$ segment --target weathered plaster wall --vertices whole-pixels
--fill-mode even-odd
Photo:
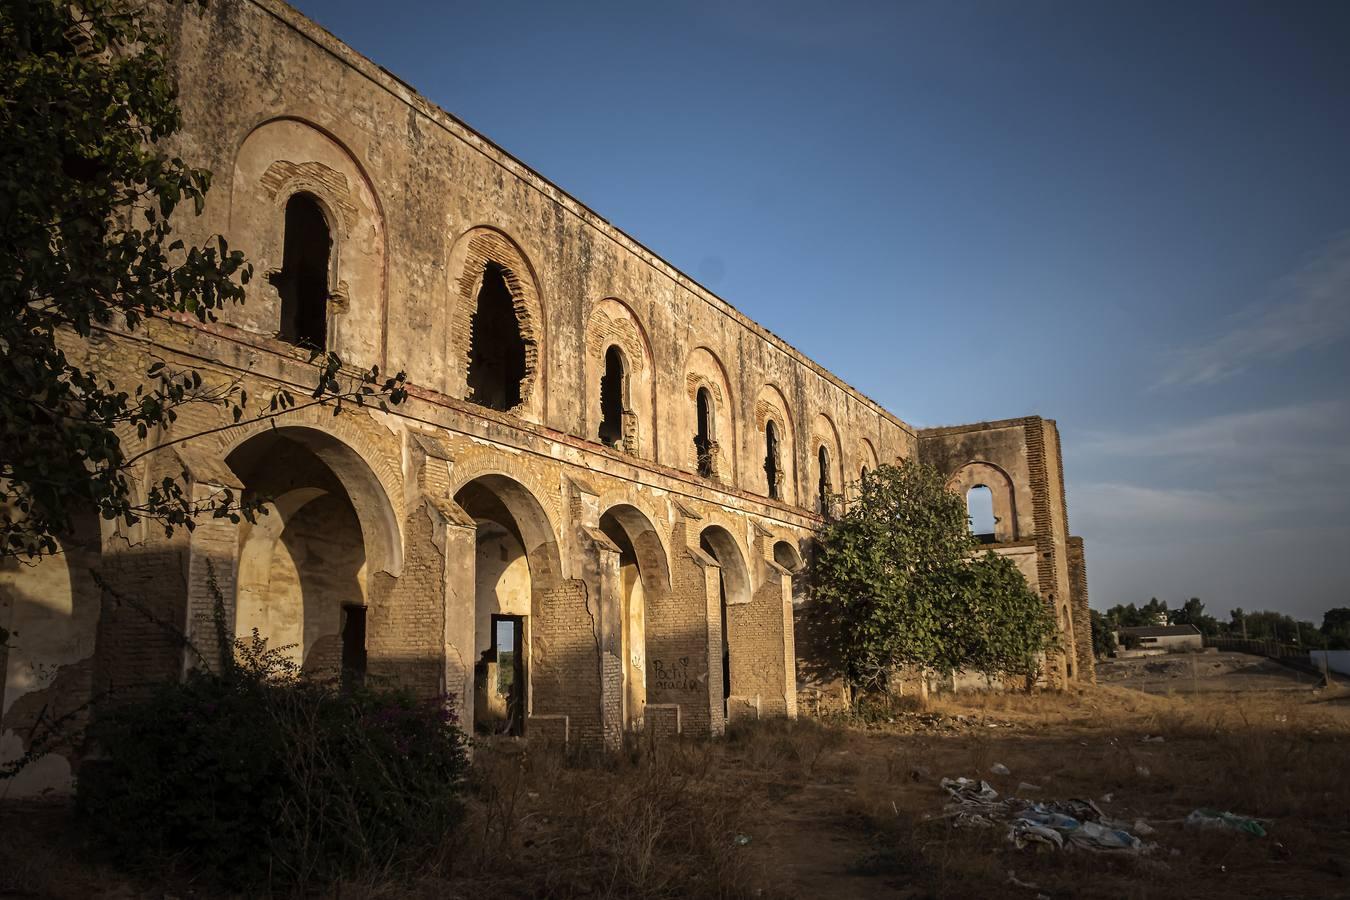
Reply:
[[[1058,430],[1054,421],[1034,417],[922,430],[919,436],[920,458],[948,476],[950,487],[964,493],[977,484],[989,487],[994,499],[996,551],[1003,545],[1031,541],[1035,546],[1033,579],[1025,554],[1017,553],[1018,566],[1046,602],[1060,630],[1061,651],[1047,659],[1047,676],[1053,685],[1078,678],[1083,664],[1078,638],[1082,631],[1075,624],[1066,504]],[[1091,665],[1080,677],[1092,678]]]
[[[794,610],[806,604],[801,564],[818,526],[818,449],[827,447],[830,490],[849,494],[861,471],[920,451],[914,430],[713,295],[513,158],[276,0],[220,0],[205,7],[165,6],[186,126],[174,150],[218,175],[203,216],[175,223],[190,243],[222,233],[258,267],[246,302],[214,323],[157,319],[132,336],[104,331],[68,349],[130,391],[152,360],[198,369],[210,386],[238,382],[254,399],[313,385],[307,353],[277,339],[286,204],[297,192],[316,198],[330,231],[326,343],[353,367],[408,371],[410,400],[395,410],[300,408],[275,421],[228,426],[214,407],[190,406],[157,442],[207,430],[210,434],[166,449],[129,439],[127,452],[152,451],[137,466],[137,485],[186,474],[186,489],[200,498],[224,488],[268,497],[271,513],[257,523],[204,522],[192,533],[109,525],[87,544],[110,589],[106,597],[52,560],[0,583],[0,615],[35,638],[4,661],[3,753],[15,754],[34,710],[122,702],[152,683],[216,661],[211,626],[217,590],[235,630],[257,623],[273,643],[295,641],[305,663],[340,659],[341,604],[365,604],[367,674],[454,699],[463,723],[473,721],[474,670],[493,610],[526,616],[529,735],[612,747],[639,720],[658,733],[720,734],[730,716],[796,714],[798,664],[813,652],[793,629]],[[1068,597],[1062,486],[1045,473],[1059,451],[1052,425],[1036,418],[924,436],[924,455],[947,465],[985,458],[1008,474],[1018,536],[1034,541],[1037,584]],[[469,350],[478,294],[490,266],[505,285],[525,356],[519,404],[499,412],[467,403]],[[625,357],[624,440],[611,449],[598,441],[600,374],[610,345]],[[693,444],[698,389],[713,395],[717,466],[711,478],[698,475]],[[66,785],[80,749],[67,746],[34,771],[32,788]],[[766,421],[780,425],[781,498],[772,500],[764,470]]]

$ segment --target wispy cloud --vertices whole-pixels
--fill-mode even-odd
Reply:
[[[1276,284],[1269,301],[1235,315],[1225,330],[1206,341],[1181,350],[1179,359],[1164,375],[1158,386],[1208,385],[1224,381],[1255,365],[1277,361],[1300,352],[1337,343],[1350,337],[1350,234],[1341,235]]]
[[[1343,522],[1350,503],[1350,400],[1295,404],[1239,413],[1217,415],[1177,425],[1134,431],[1091,433],[1074,442],[1076,456],[1087,459],[1099,478],[1070,483],[1070,502],[1075,529],[1126,545],[1160,545],[1212,540],[1214,525],[1230,538],[1240,533],[1254,541],[1274,529],[1323,529]]]
[[[1350,467],[1350,400],[1331,400],[1283,405],[1256,410],[1216,415],[1168,427],[1122,432],[1090,432],[1079,443],[1079,451],[1087,455],[1148,459],[1170,459],[1178,462],[1201,461],[1210,466],[1260,463],[1263,468],[1300,468],[1309,463],[1317,467]]]
[[[1112,533],[1143,527],[1153,529],[1175,526],[1190,527],[1251,520],[1251,511],[1238,500],[1215,492],[1197,489],[1170,489],[1115,482],[1101,482],[1082,485],[1074,490],[1074,523],[1077,528],[1093,531],[1103,528]]]

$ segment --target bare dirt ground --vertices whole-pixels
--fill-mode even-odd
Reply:
[[[1152,693],[1192,693],[1199,692],[1242,693],[1255,690],[1260,691],[1305,690],[1321,683],[1320,677],[1293,670],[1263,657],[1233,652],[1210,652],[1102,661],[1097,667],[1098,683],[1131,688]]]
[[[1136,677],[1154,689],[1162,673],[1145,669],[1109,684],[1062,694],[992,694],[943,699],[870,726],[802,720],[739,728],[722,741],[634,745],[617,759],[578,759],[512,744],[480,749],[466,827],[447,837],[444,855],[325,893],[345,897],[549,897],[1136,898],[1350,897],[1350,689],[1315,689],[1276,670],[1244,675],[1250,660],[1235,660],[1210,674],[1180,677],[1173,693],[1147,693],[1117,685]],[[178,867],[126,875],[83,846],[62,807],[0,809],[0,897],[216,897]],[[1000,792],[1046,799],[1092,798],[1111,818],[1149,823],[1156,849],[1143,856],[1014,848],[1002,828],[955,828],[943,814],[942,776],[983,777]],[[1267,836],[1187,827],[1182,820],[1199,806],[1265,819]]]

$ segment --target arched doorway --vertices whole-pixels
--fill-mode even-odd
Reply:
[[[240,527],[239,564],[235,602],[235,634],[248,638],[255,630],[271,649],[281,649],[309,676],[356,682],[364,681],[367,665],[367,613],[370,603],[369,578],[372,571],[389,570],[398,554],[394,515],[372,472],[353,450],[332,436],[311,428],[286,427],[267,431],[245,440],[226,456],[226,462],[243,483],[246,494],[264,500],[266,514]]]
[[[728,606],[750,604],[752,596],[751,584],[744,557],[733,536],[723,527],[714,525],[704,529],[700,536],[700,548],[718,562],[720,569],[719,583],[722,644],[722,697],[725,716],[729,699],[738,695],[737,688],[741,680],[737,666],[748,661],[735,659],[738,642],[734,623],[728,613]]]
[[[82,756],[78,709],[92,699],[94,688],[94,660],[101,608],[101,590],[91,573],[101,564],[101,531],[98,517],[91,512],[74,515],[71,530],[57,538],[57,551],[36,560],[0,559],[0,722],[0,768],[35,750],[40,752],[12,778],[0,778],[0,800],[41,796],[50,791],[69,792],[73,785],[73,770]]]
[[[613,448],[621,447],[624,442],[624,418],[629,405],[627,393],[627,371],[622,352],[617,345],[611,345],[606,351],[604,360],[605,368],[600,387],[601,419],[598,435],[602,443]]]
[[[775,562],[790,573],[792,578],[792,602],[795,608],[805,602],[807,591],[807,579],[805,575],[805,564],[801,554],[794,544],[785,540],[778,540],[773,547],[773,553]]]
[[[656,531],[647,516],[633,506],[621,503],[607,511],[600,519],[600,529],[620,549],[620,625],[623,684],[623,721],[627,729],[638,729],[642,726],[647,700],[648,667],[647,656],[647,608],[665,600],[670,587],[670,576],[666,555]]]
[[[475,558],[473,682],[473,728],[479,734],[523,735],[532,704],[530,658],[532,618],[536,593],[557,578],[558,550],[546,515],[535,497],[521,484],[502,474],[487,474],[470,480],[455,493],[454,500],[475,521],[477,529]]]

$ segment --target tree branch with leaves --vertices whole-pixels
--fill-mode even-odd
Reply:
[[[848,682],[861,693],[886,691],[898,674],[907,669],[948,673],[963,669],[994,675],[1024,675],[1036,673],[1044,653],[1054,647],[1055,623],[1044,601],[1034,593],[1011,561],[992,552],[979,553],[979,544],[971,533],[964,500],[946,487],[940,472],[912,460],[895,465],[882,465],[862,478],[860,493],[838,518],[825,524],[813,572],[814,617],[821,636]]]
[[[55,552],[75,513],[88,509],[129,524],[152,518],[171,531],[203,515],[253,516],[261,499],[246,500],[226,491],[205,500],[191,498],[179,479],[169,478],[134,491],[134,469],[146,455],[203,435],[197,432],[165,437],[185,406],[204,404],[222,409],[228,427],[277,418],[309,405],[394,405],[406,398],[405,376],[349,369],[334,352],[314,352],[315,389],[302,404],[287,389],[276,390],[255,409],[239,379],[208,385],[198,370],[156,360],[129,386],[119,386],[99,365],[89,344],[99,333],[143,331],[146,320],[176,315],[213,323],[222,309],[243,302],[253,267],[221,235],[191,247],[174,233],[174,217],[202,214],[212,175],[165,150],[183,123],[162,36],[137,7],[123,0],[27,0],[0,5],[0,385],[0,558],[34,558]],[[123,440],[134,434],[143,448],[129,453]]]

